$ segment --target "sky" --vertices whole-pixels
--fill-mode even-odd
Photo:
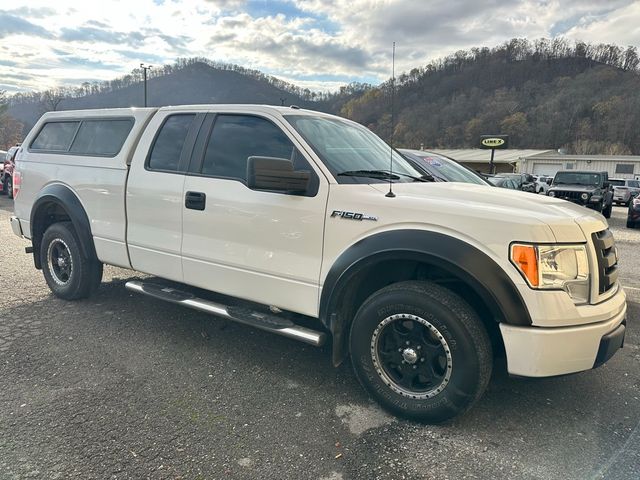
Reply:
[[[330,91],[350,82],[380,83],[390,77],[392,42],[396,42],[396,73],[426,65],[430,61],[462,49],[485,46],[492,47],[514,37],[531,39],[560,37],[597,43],[640,46],[640,0],[259,0],[0,0],[0,89],[11,93],[21,91],[41,91],[49,88],[111,79],[128,73],[142,62],[156,66],[174,62],[177,58],[198,56],[255,69],[312,90]]]

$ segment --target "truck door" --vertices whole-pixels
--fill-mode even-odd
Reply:
[[[132,160],[127,185],[126,199],[127,221],[127,244],[132,267],[139,271],[178,281],[183,279],[181,258],[183,189],[186,170],[196,135],[205,115],[187,111],[161,111],[154,116],[147,128],[146,132],[156,132],[155,135],[143,136]]]
[[[183,189],[183,219],[182,258],[184,282],[195,286],[309,315],[317,315],[318,299],[325,213],[328,191],[328,182],[303,155],[296,139],[286,133],[276,117],[231,114],[208,114],[199,135]],[[307,193],[299,194],[252,190],[247,187],[247,159],[250,155],[293,159],[295,170],[311,171],[311,179]]]

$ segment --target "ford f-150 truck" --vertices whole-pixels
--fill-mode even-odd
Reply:
[[[130,280],[125,287],[158,300],[173,302],[318,346],[331,339],[332,359],[336,366],[349,356],[359,380],[376,400],[393,413],[428,422],[441,422],[469,409],[481,396],[489,381],[495,354],[504,354],[509,374],[532,377],[552,376],[593,369],[606,361],[623,345],[627,312],[625,294],[617,279],[617,250],[605,219],[598,213],[562,200],[480,185],[430,181],[368,129],[346,119],[292,107],[241,105],[190,106],[51,112],[40,118],[19,149],[14,177],[15,215],[11,219],[13,231],[33,242],[27,249],[54,294],[68,301],[89,296],[101,283],[103,263],[152,274],[156,279]]]

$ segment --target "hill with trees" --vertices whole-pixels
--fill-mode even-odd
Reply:
[[[420,146],[447,148],[476,147],[482,134],[509,134],[512,148],[566,148],[570,153],[589,154],[640,154],[640,82],[638,53],[635,47],[624,49],[614,45],[571,44],[561,39],[530,42],[524,39],[514,39],[494,49],[478,48],[459,52],[430,64],[401,75],[396,79],[395,100],[394,144],[416,148]],[[338,113],[366,125],[388,141],[391,136],[390,100],[393,84],[390,80],[341,105]]]
[[[253,103],[279,105],[283,104],[294,104],[307,107],[322,95],[295,86],[271,76],[235,65],[213,62],[202,58],[178,59],[175,64],[162,66],[148,71],[148,106],[218,103]],[[65,87],[39,92],[18,93],[8,98],[8,114],[22,122],[27,131],[45,111],[95,108],[107,108],[143,106],[143,71],[135,68],[130,74],[105,82],[84,83],[77,87]]]
[[[148,103],[152,106],[209,103],[237,103],[288,104],[339,114],[364,124],[387,140],[391,139],[391,91],[395,90],[394,144],[406,147],[433,147],[448,148],[475,147],[481,134],[510,134],[512,148],[565,148],[569,153],[640,154],[640,61],[636,48],[601,44],[571,43],[563,39],[529,41],[525,39],[514,39],[494,48],[478,48],[462,51],[402,74],[377,86],[354,82],[333,93],[319,93],[298,87],[258,71],[201,58],[179,59],[175,64],[151,69],[148,84]],[[74,88],[67,87],[40,92],[19,93],[7,98],[5,119],[13,119],[10,130],[15,137],[16,125],[24,124],[24,134],[44,111],[92,108],[142,106],[142,69],[135,69],[129,74],[110,81],[86,83]]]

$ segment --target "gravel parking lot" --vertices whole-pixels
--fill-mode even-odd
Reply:
[[[0,479],[216,479],[220,478],[311,479],[464,479],[638,479],[640,467],[640,231],[624,228],[625,209],[616,207],[611,223],[621,256],[621,279],[629,296],[629,320],[626,347],[601,369],[570,376],[538,380],[509,378],[498,364],[486,394],[473,411],[445,426],[427,426],[391,418],[370,401],[357,383],[349,364],[333,369],[328,349],[319,349],[199,313],[132,294],[124,289],[124,282],[136,273],[108,267],[101,290],[89,300],[70,303],[54,298],[23,248],[28,244],[11,234],[8,220],[12,206],[6,197],[0,197]]]

